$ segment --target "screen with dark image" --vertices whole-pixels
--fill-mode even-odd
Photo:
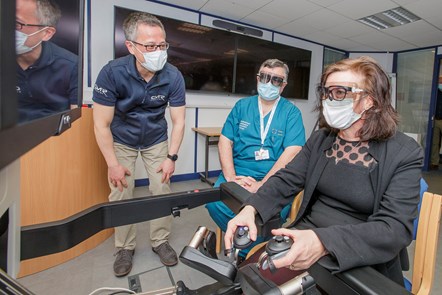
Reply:
[[[75,54],[78,55],[79,47],[80,26],[79,25],[80,20],[79,1],[68,1],[58,0],[54,1],[59,5],[62,15],[56,27],[57,31],[50,41],[56,44],[61,47],[66,49]]]
[[[166,41],[170,43],[168,51],[168,62],[176,66],[183,74],[187,90],[211,91],[222,93],[232,93],[244,95],[255,95],[257,86],[256,76],[262,63],[268,58],[276,58],[286,62],[290,69],[288,84],[281,95],[288,98],[308,99],[308,94],[310,70],[311,51],[293,47],[231,32],[176,20],[160,16],[157,16],[164,25],[166,32]],[[124,43],[125,39],[122,26],[125,18],[134,10],[119,7],[115,7],[115,58],[129,54]]]
[[[60,0],[42,1],[38,7],[36,1],[22,0],[16,0],[16,18],[18,23],[16,28],[17,80],[16,84],[19,123],[31,121],[75,108],[82,104],[79,96],[78,61],[80,30],[80,1],[64,1]],[[39,20],[37,10],[49,11],[49,20],[54,15],[58,14],[57,9],[51,5],[58,6],[61,17],[53,30],[53,23],[42,23],[46,20]]]

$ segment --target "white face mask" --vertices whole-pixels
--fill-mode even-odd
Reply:
[[[145,61],[146,62],[141,62],[139,61],[141,65],[149,71],[154,72],[160,71],[163,68],[167,61],[167,50],[158,50],[151,52],[142,52],[132,43],[137,50],[142,54]]]
[[[48,27],[44,27],[44,28],[33,33],[29,35],[20,31],[16,30],[16,54],[19,55],[29,52],[39,45],[42,41],[42,40],[35,45],[31,47],[24,45],[24,44],[28,38],[42,31]]]
[[[344,99],[342,101],[332,100],[328,99],[323,100],[323,114],[327,123],[330,127],[342,130],[349,128],[353,123],[360,119],[363,113],[359,114],[355,113],[353,109],[354,103],[354,99],[350,98]]]

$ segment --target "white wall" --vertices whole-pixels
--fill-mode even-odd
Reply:
[[[91,60],[85,59],[84,69],[90,69],[90,76],[88,76],[89,71],[85,71],[84,80],[84,104],[92,104],[92,87],[88,87],[88,79],[92,86],[100,70],[108,61],[113,59],[113,50],[114,6],[124,7],[136,10],[147,11],[154,14],[185,21],[210,26],[213,18],[199,13],[183,10],[153,2],[142,0],[93,0],[91,4],[90,21],[91,25],[90,32],[86,29],[85,53],[85,57],[91,56]],[[202,136],[197,137],[191,128],[196,126],[207,127],[222,126],[231,108],[240,97],[233,95],[218,95],[193,91],[187,93],[186,126],[185,137],[179,153],[179,159],[177,163],[175,175],[194,173],[204,171],[204,140]],[[312,51],[312,61],[310,79],[309,95],[308,100],[293,100],[293,102],[302,112],[307,138],[316,124],[316,115],[312,113],[315,103],[315,87],[322,71],[323,46],[264,30],[263,39],[298,47]],[[216,147],[211,147],[209,155],[209,170],[220,170]],[[147,178],[140,160],[135,175],[136,180]],[[169,117],[167,117],[169,126],[171,126]],[[86,40],[91,40],[90,47]],[[85,19],[86,25],[89,20]],[[197,168],[195,172],[195,162]],[[198,112],[198,121],[196,120]]]
[[[360,52],[356,53],[350,53],[349,56],[351,58],[356,58],[362,56],[369,56],[375,59],[383,68],[387,73],[392,73],[393,67],[393,62],[394,54],[392,53],[375,53],[369,52],[363,53]]]

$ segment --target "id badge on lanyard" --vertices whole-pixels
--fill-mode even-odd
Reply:
[[[261,102],[258,97],[258,104],[260,115],[260,128],[261,144],[261,148],[257,151],[254,152],[255,156],[255,160],[259,161],[260,160],[266,160],[270,158],[269,151],[269,150],[264,148],[264,144],[266,136],[268,132],[279,100],[279,98],[276,100],[272,108],[269,118],[265,127],[264,129],[264,117],[263,115]]]
[[[257,151],[255,151],[255,160],[259,161],[260,160],[265,160],[270,158],[269,155],[269,150],[263,149],[265,148],[261,148]]]

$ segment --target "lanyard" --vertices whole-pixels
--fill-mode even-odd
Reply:
[[[280,99],[280,98],[277,99],[274,104],[271,111],[269,118],[265,127],[264,129],[264,117],[262,109],[262,105],[260,100],[258,97],[258,103],[260,118],[260,128],[261,144],[261,148],[263,148],[265,139],[269,130],[276,108]]]

